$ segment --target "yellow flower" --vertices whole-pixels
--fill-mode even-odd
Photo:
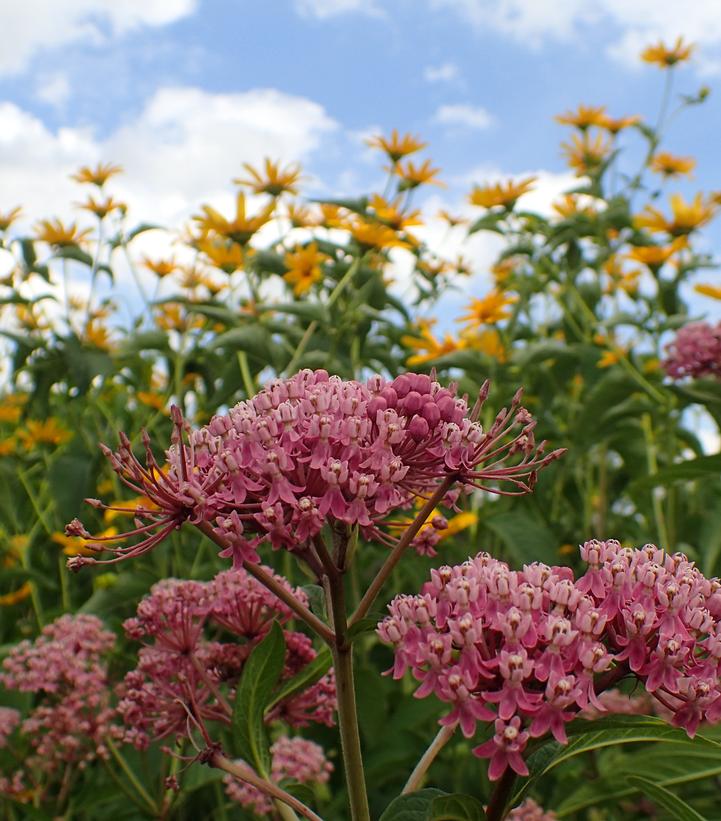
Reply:
[[[481,352],[501,363],[505,362],[507,358],[506,353],[506,349],[497,330],[492,328],[479,331],[471,329],[467,329],[461,333],[461,337],[464,347]]]
[[[124,213],[127,209],[127,204],[116,200],[111,196],[106,197],[105,200],[97,200],[92,196],[88,196],[86,202],[78,205],[79,208],[83,209],[95,214],[100,220],[104,219],[107,215],[116,210],[120,211]]]
[[[30,582],[26,581],[16,590],[6,594],[0,595],[0,607],[8,607],[16,605],[29,597],[32,592],[32,586]]]
[[[464,530],[476,524],[478,520],[477,512],[467,511],[456,515],[449,519],[447,528],[441,530],[439,535],[441,540],[451,537]]]
[[[83,335],[83,341],[96,348],[107,351],[111,350],[112,345],[108,329],[97,320],[92,320],[86,324]]]
[[[452,268],[449,262],[441,259],[430,258],[428,259],[418,260],[416,264],[416,268],[429,279],[433,279],[451,271]]]
[[[494,290],[481,299],[472,299],[468,307],[468,313],[460,317],[457,321],[466,323],[469,328],[479,328],[483,325],[493,324],[511,315],[505,308],[518,300],[517,296],[504,293],[500,291]]]
[[[157,505],[145,495],[139,495],[128,500],[113,501],[103,514],[103,520],[105,524],[109,524],[120,516],[135,516],[138,508],[143,508],[147,510],[157,510]],[[167,474],[169,466],[165,464],[161,469],[161,473]],[[110,532],[106,531],[106,535],[114,535],[118,531]]]
[[[473,205],[485,208],[491,208],[495,206],[502,206],[510,210],[514,206],[517,199],[524,194],[532,190],[533,184],[538,178],[533,176],[517,182],[510,180],[504,183],[499,183],[482,186],[474,186],[468,198],[469,202]]]
[[[333,228],[347,228],[347,223],[345,213],[339,206],[329,203],[320,203],[320,209],[321,213],[320,220],[320,226],[328,229]]]
[[[593,220],[597,215],[597,211],[591,203],[581,205],[581,201],[578,195],[570,194],[564,194],[561,200],[555,202],[552,206],[553,210],[560,216],[566,219],[581,215]]]
[[[143,404],[157,410],[161,410],[165,408],[167,404],[166,398],[162,395],[153,391],[136,391],[136,398]]]
[[[246,203],[244,193],[239,192],[236,198],[236,213],[234,218],[229,220],[212,207],[207,205],[200,207],[204,214],[193,218],[199,223],[202,230],[206,232],[214,232],[222,236],[226,237],[243,246],[247,244],[255,233],[270,220],[274,210],[274,203],[272,202],[264,207],[260,213],[251,218],[246,215]]]
[[[158,307],[155,317],[155,322],[157,326],[165,330],[175,330],[180,332],[184,332],[192,329],[202,327],[204,323],[203,317],[197,314],[187,311],[184,306],[178,303],[166,303]]]
[[[4,232],[8,230],[11,225],[17,220],[22,212],[21,207],[16,207],[7,212],[0,212],[0,232]]]
[[[295,186],[302,177],[299,165],[290,166],[283,171],[280,167],[280,163],[275,163],[266,157],[264,164],[264,168],[261,173],[247,163],[242,164],[249,174],[250,179],[236,179],[232,181],[236,184],[250,187],[253,192],[257,194],[265,193],[273,197],[278,197],[283,193],[297,194],[298,190]]]
[[[681,157],[673,155],[668,152],[658,152],[652,158],[650,164],[651,169],[667,178],[671,177],[680,176],[685,174],[690,175],[696,164],[695,158],[687,157]]]
[[[97,540],[68,536],[61,532],[56,531],[51,536],[51,540],[63,548],[63,553],[68,556],[90,556],[97,553],[97,549],[90,546]],[[116,528],[110,526],[96,536],[109,537],[116,536],[118,532]]]
[[[27,549],[30,543],[30,537],[26,534],[17,534],[10,537],[8,541],[9,551],[15,557],[20,558]]]
[[[467,224],[469,220],[463,217],[452,215],[444,209],[439,209],[437,217],[443,220],[452,228]]]
[[[674,237],[684,236],[709,222],[715,214],[715,206],[712,201],[704,202],[702,194],[698,192],[693,200],[687,203],[679,193],[671,195],[670,202],[673,215],[673,219],[667,219],[662,212],[648,204],[643,212],[634,218],[634,227],[639,228],[646,228],[653,232],[665,232]]]
[[[385,225],[378,223],[371,223],[360,219],[355,221],[348,226],[352,236],[358,244],[366,248],[380,250],[392,247],[409,248],[409,243],[401,239],[393,229]]]
[[[10,404],[2,403],[0,406],[0,423],[8,423],[15,424],[19,421],[21,414],[21,408]]]
[[[94,169],[88,166],[82,167],[70,178],[82,184],[92,184],[102,188],[109,178],[122,172],[122,167],[111,163],[98,163]]]
[[[578,548],[571,544],[567,543],[562,545],[558,548],[558,552],[560,556],[564,556],[575,555]]]
[[[555,117],[555,120],[559,123],[572,126],[584,130],[592,126],[604,127],[607,120],[606,109],[605,105],[597,107],[580,104],[575,112],[571,111]]]
[[[604,116],[603,121],[599,126],[613,135],[615,135],[621,131],[629,127],[640,123],[642,119],[639,115],[628,115],[628,116],[617,118],[613,118],[609,116]]]
[[[592,137],[586,132],[580,137],[574,133],[571,137],[571,143],[561,143],[562,152],[566,157],[568,165],[575,170],[578,176],[597,172],[604,161],[609,155],[612,145],[599,134]]]
[[[399,190],[413,189],[424,184],[433,184],[444,187],[444,183],[437,179],[440,169],[431,167],[431,160],[426,160],[421,164],[417,166],[409,160],[404,165],[400,163],[394,166],[394,171],[401,179],[399,186]]]
[[[416,210],[405,212],[399,210],[397,202],[393,203],[387,202],[384,198],[379,195],[374,195],[371,200],[370,205],[374,212],[374,216],[381,222],[387,225],[395,231],[400,231],[410,226],[418,225],[422,225],[423,221],[420,218],[420,210]]]
[[[219,239],[201,238],[197,243],[197,247],[208,259],[215,267],[230,275],[244,266],[246,259],[247,253],[242,246],[232,241],[227,241]]]
[[[52,416],[45,420],[27,420],[24,429],[17,430],[17,435],[27,449],[31,449],[34,445],[43,444],[58,446],[72,438],[72,433],[64,427]]]
[[[654,270],[659,268],[667,262],[676,253],[687,245],[687,237],[682,235],[666,246],[640,246],[632,247],[626,255],[628,259],[641,263]]]
[[[695,291],[701,294],[721,301],[721,286],[716,286],[708,284],[700,283],[694,286]]]
[[[631,295],[635,293],[638,289],[639,285],[638,281],[642,273],[641,269],[624,270],[622,263],[618,256],[612,255],[609,259],[604,262],[602,268],[611,280],[606,289],[606,293],[612,293],[618,289],[622,290]]]
[[[0,456],[4,456],[3,457],[12,455],[16,452],[17,448],[17,443],[15,439],[11,437],[8,437],[0,439]]]
[[[517,256],[514,255],[504,258],[495,263],[490,270],[493,277],[496,287],[501,288],[505,285],[511,276],[518,268],[521,263],[521,258]]]
[[[154,260],[144,257],[142,263],[144,267],[152,272],[160,279],[170,275],[176,271],[178,266],[173,258]]]
[[[289,203],[287,207],[286,217],[293,228],[298,228],[311,227],[317,224],[317,220],[312,210],[308,207],[304,205],[296,203]]]
[[[643,61],[653,64],[655,64],[661,68],[666,69],[673,67],[676,63],[687,61],[690,57],[695,47],[693,44],[684,44],[683,37],[679,36],[673,46],[666,46],[661,40],[655,45],[649,46],[642,51],[640,56]]]
[[[304,247],[297,247],[296,250],[285,254],[284,261],[287,270],[283,277],[287,283],[293,286],[293,291],[296,296],[300,296],[307,292],[315,282],[321,281],[323,277],[321,265],[325,260],[329,259],[328,255],[318,251],[317,245],[314,241]]]
[[[444,355],[455,352],[463,347],[461,343],[453,339],[452,335],[446,334],[440,342],[430,331],[430,323],[423,322],[419,324],[418,335],[405,335],[401,337],[401,344],[417,352],[409,357],[406,362],[408,367],[413,367],[436,359]]]
[[[79,229],[74,222],[66,226],[59,218],[52,220],[42,220],[36,225],[35,230],[37,239],[58,247],[77,246],[91,234],[91,229]]]
[[[390,139],[385,138],[382,136],[376,136],[366,141],[369,146],[382,150],[388,157],[394,165],[401,159],[426,147],[426,143],[421,142],[419,139],[410,134],[405,134],[401,137],[397,129],[393,129]]]

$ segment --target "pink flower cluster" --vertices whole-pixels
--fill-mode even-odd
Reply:
[[[105,740],[110,731],[114,712],[110,705],[110,693],[104,656],[113,648],[115,635],[104,629],[100,619],[89,615],[64,615],[46,627],[34,642],[24,641],[15,646],[3,662],[0,682],[5,688],[40,694],[40,700],[21,725],[21,731],[30,741],[34,753],[26,762],[27,767],[51,773],[63,770],[69,763],[83,768],[97,757],[106,758],[108,754]],[[3,731],[8,729],[7,710]],[[17,780],[22,781],[22,772]]]
[[[506,821],[556,821],[557,817],[556,813],[549,811],[545,811],[537,802],[528,797],[522,804],[510,811],[506,817]]]
[[[318,744],[300,737],[281,736],[271,747],[272,764],[271,771],[271,780],[278,785],[284,779],[311,785],[326,784],[334,767],[325,757],[323,750]],[[227,795],[233,800],[262,817],[270,817],[274,809],[270,799],[253,786],[226,773],[224,780]]]
[[[605,711],[599,693],[631,674],[672,714],[671,723],[684,728],[692,737],[701,721],[721,721],[721,583],[708,579],[682,554],[668,554],[651,544],[639,549],[623,548],[616,540],[590,541],[581,546],[581,555],[589,569],[575,582],[570,568],[531,564],[516,572],[484,552],[456,567],[435,568],[419,596],[398,595],[389,605],[390,615],[377,627],[381,639],[395,647],[394,678],[400,678],[408,669],[421,684],[415,694],[418,698],[434,694],[452,708],[440,722],[445,725],[459,724],[467,738],[474,734],[477,721],[494,722],[494,736],[473,750],[477,756],[490,759],[489,778],[498,779],[508,767],[520,774],[528,774],[523,753],[529,739],[551,733],[561,743],[566,743],[565,723],[590,706]]]
[[[704,322],[689,323],[678,331],[675,338],[666,348],[668,355],[662,364],[668,375],[675,379],[680,379],[686,377],[721,376],[721,322],[714,325]]]
[[[124,740],[144,749],[153,740],[176,734],[182,735],[205,722],[230,723],[234,688],[252,648],[266,635],[273,618],[286,625],[292,615],[289,608],[241,568],[223,572],[210,582],[167,579],[156,584],[138,606],[137,616],[126,621],[124,627],[128,637],[145,642],[139,653],[137,668],[127,674],[120,688],[118,710],[125,724]],[[269,720],[282,719],[292,726],[304,726],[311,722],[333,724],[335,707],[335,684],[332,670],[313,686],[280,702],[269,716]],[[285,629],[286,657],[283,679],[293,677],[317,656],[310,639],[301,633]],[[292,588],[281,576],[275,579],[301,601],[308,602],[302,590]]]
[[[20,722],[21,715],[17,710],[10,708],[0,707],[0,748],[7,747],[8,739]]]
[[[259,562],[257,549],[262,542],[295,551],[312,564],[309,546],[327,520],[359,526],[364,536],[392,546],[396,540],[381,528],[396,509],[410,509],[419,498],[427,498],[449,476],[467,488],[479,488],[496,493],[519,494],[530,492],[538,470],[560,454],[561,450],[543,456],[543,444],[536,446],[533,433],[535,423],[520,403],[520,391],[509,410],[502,410],[486,431],[477,420],[488,390],[486,384],[475,407],[470,411],[465,398],[458,397],[454,386],[446,388],[427,375],[406,373],[390,381],[374,375],[365,383],[346,381],[322,371],[303,370],[289,379],[277,379],[249,401],[243,401],[199,430],[189,431],[178,408],[173,408],[174,433],[165,471],[157,464],[145,437],[145,466],[137,460],[125,435],[116,454],[104,449],[118,475],[128,487],[153,503],[135,508],[136,527],[125,535],[138,539],[132,545],[108,546],[116,561],[147,552],[183,522],[211,525],[237,568],[245,561]],[[66,528],[69,535],[91,536],[77,519]],[[96,560],[74,556],[70,565],[75,568]],[[99,500],[87,500],[97,508],[106,508]],[[511,490],[499,490],[498,483],[510,484]]]

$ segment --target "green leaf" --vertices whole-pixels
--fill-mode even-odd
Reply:
[[[146,223],[142,223],[127,233],[125,237],[125,243],[128,243],[142,233],[153,230],[164,230],[162,226]]]
[[[272,339],[267,330],[261,326],[248,324],[228,331],[219,335],[211,345],[211,349],[221,348],[246,351],[247,353],[268,363],[270,356],[270,350],[272,346]]]
[[[512,511],[490,516],[482,520],[481,524],[492,530],[500,537],[508,551],[516,563],[520,564],[532,561],[539,561],[549,564],[554,564],[557,559],[557,551],[560,541],[541,519],[525,509]]]
[[[268,740],[263,719],[265,710],[271,699],[273,691],[282,672],[285,660],[285,642],[282,630],[277,621],[274,621],[267,635],[253,650],[245,664],[237,687],[232,719],[233,740],[237,749],[237,754],[257,769],[262,775],[267,776],[271,765]]]
[[[56,458],[50,467],[47,478],[56,509],[63,521],[69,521],[80,513],[84,499],[92,492],[91,477],[91,471],[93,459],[86,451],[67,453]]]
[[[426,788],[413,793],[399,796],[391,802],[381,815],[379,821],[428,821],[433,800],[444,795],[443,791],[433,788]]]
[[[673,484],[674,482],[701,479],[710,477],[721,478],[721,454],[704,456],[682,462],[663,469],[653,474],[634,481],[632,488],[637,489],[656,486]]]
[[[55,252],[54,257],[56,258],[73,260],[81,263],[89,267],[93,266],[93,260],[92,256],[75,245],[69,245],[60,248]]]
[[[657,804],[670,812],[674,819],[678,821],[705,821],[704,817],[672,792],[648,779],[634,775],[625,777],[628,783],[649,797]]]
[[[125,339],[120,346],[119,351],[120,355],[129,355],[139,353],[148,350],[153,350],[165,352],[170,350],[168,332],[158,329],[153,330],[134,333]]]
[[[306,320],[315,321],[322,324],[330,324],[331,319],[327,309],[323,304],[299,301],[298,302],[273,304],[270,303],[258,306],[258,310],[294,315]]]
[[[266,713],[280,702],[311,686],[321,679],[328,671],[333,663],[329,648],[324,646],[315,658],[301,669],[298,673],[283,684],[268,703],[265,709]]]
[[[362,215],[366,215],[368,207],[369,201],[367,197],[362,197],[355,199],[316,199],[310,201],[322,204],[326,204],[344,208],[351,211]]]
[[[486,816],[484,808],[480,801],[472,796],[460,794],[451,794],[444,796],[438,796],[431,802],[431,810],[427,821],[484,821]]]

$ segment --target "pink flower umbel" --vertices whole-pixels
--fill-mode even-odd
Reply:
[[[124,434],[118,452],[104,451],[124,484],[149,502],[132,509],[136,526],[125,534],[125,544],[118,545],[119,538],[92,537],[77,519],[68,526],[67,533],[91,539],[89,547],[114,553],[113,558],[72,557],[71,568],[98,561],[112,562],[144,554],[186,521],[212,530],[236,565],[257,562],[260,544],[291,550],[312,565],[312,544],[326,520],[345,527],[357,525],[364,537],[392,547],[398,540],[392,535],[394,511],[410,509],[431,496],[444,482],[509,495],[530,493],[538,470],[560,455],[560,450],[543,456],[543,444],[535,444],[532,417],[520,405],[520,391],[509,410],[502,410],[487,430],[477,420],[489,388],[485,385],[472,411],[453,386],[446,388],[425,374],[404,374],[390,381],[374,375],[365,384],[329,376],[326,372],[305,370],[288,379],[275,381],[250,400],[243,401],[199,430],[190,430],[177,407],[173,409],[174,432],[164,467],[159,466],[144,436],[145,464],[140,464]],[[419,541],[422,551],[429,552],[426,533]],[[103,502],[88,500],[96,508],[105,509]]]
[[[636,677],[660,706],[663,717],[693,736],[701,722],[721,722],[721,585],[717,579],[706,579],[684,554],[668,554],[651,544],[639,549],[622,548],[618,541],[591,541],[581,547],[581,556],[590,564],[586,573],[575,582],[570,568],[531,564],[516,572],[484,552],[458,566],[435,569],[419,596],[399,595],[389,605],[390,615],[377,626],[381,639],[395,648],[394,678],[401,678],[408,669],[420,684],[416,697],[434,695],[452,708],[440,723],[459,724],[464,735],[472,737],[477,721],[495,720],[495,736],[474,750],[475,755],[490,759],[489,778],[498,779],[509,766],[518,774],[526,773],[522,754],[528,739],[551,733],[559,743],[567,743],[565,725],[581,711],[590,716],[613,710],[629,713],[628,698],[604,697],[603,692],[624,677]]]
[[[677,333],[675,338],[666,348],[668,355],[662,364],[668,375],[674,379],[689,377],[696,378],[706,376],[721,377],[721,322],[714,325],[704,322],[694,322],[682,327]]]

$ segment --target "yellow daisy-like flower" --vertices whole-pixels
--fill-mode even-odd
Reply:
[[[596,173],[611,152],[611,143],[603,138],[600,133],[593,136],[585,132],[581,137],[574,133],[571,137],[571,143],[561,143],[562,152],[566,158],[568,165],[576,171],[577,176]]]
[[[17,450],[17,441],[12,437],[8,437],[4,438],[0,438],[0,456],[4,457],[13,455]]]
[[[393,129],[390,139],[380,136],[376,136],[367,140],[367,144],[384,152],[395,166],[401,159],[424,148],[427,144],[410,134],[400,135],[397,129]]]
[[[16,207],[7,212],[0,212],[0,232],[4,232],[8,230],[11,225],[18,219],[22,212],[22,207]]]
[[[558,115],[554,119],[561,124],[573,126],[582,130],[585,130],[592,126],[604,127],[607,121],[606,106],[586,106],[580,103],[577,110]]]
[[[631,260],[642,263],[651,269],[656,270],[669,261],[673,255],[687,246],[687,236],[680,236],[668,245],[664,246],[637,246],[632,248],[627,252],[626,257]]]
[[[400,238],[396,231],[389,227],[380,223],[374,222],[373,223],[359,219],[347,226],[356,242],[364,248],[369,249],[381,250],[393,247],[410,248],[409,242]]]
[[[45,420],[27,420],[24,428],[18,430],[16,434],[26,448],[30,449],[37,445],[44,444],[58,446],[71,439],[73,434],[52,417]]]
[[[61,532],[54,532],[51,536],[51,540],[62,548],[65,555],[70,556],[91,556],[97,553],[97,549],[94,549],[90,546],[95,540],[69,536]],[[112,537],[118,534],[117,528],[110,526],[96,536],[108,537]]]
[[[495,206],[502,206],[510,210],[515,204],[518,198],[532,189],[537,177],[532,176],[517,182],[513,180],[483,186],[475,185],[467,199],[473,205],[485,208],[491,208]]]
[[[375,216],[378,220],[396,231],[401,231],[408,227],[413,226],[422,225],[423,221],[420,217],[420,210],[407,211],[407,212],[400,210],[398,201],[391,203],[381,196],[376,194],[371,199],[370,204]]]
[[[167,403],[166,397],[159,393],[152,391],[136,391],[136,398],[143,404],[156,410],[162,410],[166,407]]]
[[[439,277],[443,274],[452,271],[452,266],[448,261],[435,258],[427,258],[416,261],[416,269],[429,279],[433,279]]]
[[[492,325],[510,316],[506,308],[517,301],[517,296],[494,290],[481,299],[472,299],[468,306],[468,313],[460,317],[457,321],[466,323],[469,328],[479,328],[484,325]]]
[[[654,172],[658,173],[667,178],[685,175],[690,175],[696,165],[695,159],[691,157],[681,157],[673,155],[668,152],[658,152],[651,158],[650,167]]]
[[[142,263],[144,267],[152,272],[160,279],[170,275],[178,269],[178,266],[173,257],[166,259],[152,260],[148,257],[144,257]]]
[[[112,346],[109,330],[97,320],[92,320],[86,324],[83,334],[83,341],[87,344],[96,348],[107,351],[111,350]]]
[[[32,586],[30,582],[26,581],[16,590],[6,594],[0,595],[0,607],[8,607],[16,605],[31,596],[32,592]]]
[[[399,163],[392,168],[400,178],[399,189],[404,190],[413,189],[425,184],[434,184],[442,187],[446,184],[436,178],[441,169],[431,167],[431,160],[426,160],[421,164],[417,165],[409,160],[405,164]]]
[[[441,540],[451,537],[464,530],[476,524],[478,520],[478,514],[471,511],[467,511],[458,514],[449,519],[447,527],[439,532]]]
[[[82,167],[74,174],[70,178],[82,184],[93,184],[101,189],[110,177],[121,173],[123,170],[121,166],[110,163],[99,163],[93,168],[86,166]]]
[[[331,203],[320,203],[320,215],[319,226],[328,229],[336,228],[337,229],[348,228],[347,224],[346,211],[339,206]]]
[[[248,251],[235,242],[223,240],[219,238],[200,238],[197,243],[197,247],[205,256],[212,265],[229,275],[244,267],[248,255]]]
[[[503,364],[507,359],[507,352],[500,335],[495,328],[490,328],[478,331],[470,328],[461,332],[461,339],[464,347],[468,349],[476,350],[482,353]]]
[[[643,120],[640,115],[628,115],[628,116],[617,118],[613,118],[609,116],[604,116],[603,122],[598,125],[611,134],[616,135],[621,131],[639,123]]]
[[[312,227],[317,225],[317,219],[313,211],[307,206],[297,203],[288,203],[286,211],[286,217],[293,228],[299,228]]]
[[[624,351],[620,349],[606,349],[596,364],[598,368],[608,368],[618,363],[624,357]]]
[[[236,213],[233,219],[227,219],[215,209],[208,205],[200,206],[204,214],[194,217],[204,232],[213,232],[232,240],[242,246],[246,245],[257,231],[271,219],[275,206],[274,201],[268,204],[259,213],[252,217],[247,216],[245,193],[239,192],[236,198]]]
[[[446,209],[440,209],[437,214],[438,218],[446,222],[451,229],[468,223],[470,221],[463,217],[450,214]]]
[[[721,286],[716,286],[709,284],[699,283],[694,286],[694,290],[700,294],[719,300],[721,300]]]
[[[675,237],[684,236],[706,224],[714,217],[716,208],[712,201],[705,201],[701,193],[696,194],[692,201],[686,202],[679,193],[670,196],[670,203],[673,215],[670,220],[659,210],[648,204],[643,212],[634,218],[634,227],[639,228],[646,228],[653,232],[664,232]]]
[[[301,296],[309,290],[315,282],[321,281],[323,277],[321,265],[325,260],[329,259],[328,255],[318,251],[318,247],[314,241],[303,247],[299,247],[295,250],[285,254],[284,261],[287,270],[283,277],[288,284],[292,285],[295,296]]]
[[[186,310],[185,306],[178,303],[167,303],[158,307],[157,313],[155,315],[155,322],[157,326],[164,330],[173,330],[183,332],[203,327],[205,319],[202,316]]]
[[[43,220],[38,223],[35,228],[36,238],[53,246],[58,247],[79,246],[91,233],[93,229],[79,229],[75,223],[66,225],[58,218],[51,220]]]
[[[564,194],[561,199],[552,204],[552,209],[562,218],[567,219],[581,215],[593,220],[597,215],[597,210],[589,200],[591,198],[584,198],[583,203],[579,196],[574,194]]]
[[[695,47],[693,44],[685,44],[682,36],[678,36],[673,46],[667,46],[661,40],[655,45],[651,45],[647,47],[642,51],[640,56],[643,61],[656,65],[663,69],[670,69],[678,63],[689,60]]]
[[[296,185],[301,178],[301,170],[299,165],[293,165],[281,170],[279,162],[272,162],[268,157],[264,161],[264,167],[260,172],[246,162],[242,165],[250,175],[248,179],[237,178],[232,181],[236,184],[247,186],[256,194],[267,194],[275,198],[284,193],[296,195],[298,191]]]
[[[442,340],[437,339],[430,331],[430,322],[421,322],[417,335],[405,335],[401,337],[401,344],[417,352],[408,357],[406,363],[408,367],[413,367],[436,359],[444,355],[460,350],[464,346],[459,341],[454,339],[451,334],[445,334]]]
[[[19,420],[22,412],[20,407],[14,406],[3,402],[0,406],[0,423],[5,423],[16,424]]]
[[[111,196],[106,197],[105,200],[97,200],[92,196],[88,196],[87,201],[77,206],[84,210],[86,210],[96,215],[102,220],[114,211],[127,212],[127,204],[116,200]]]

